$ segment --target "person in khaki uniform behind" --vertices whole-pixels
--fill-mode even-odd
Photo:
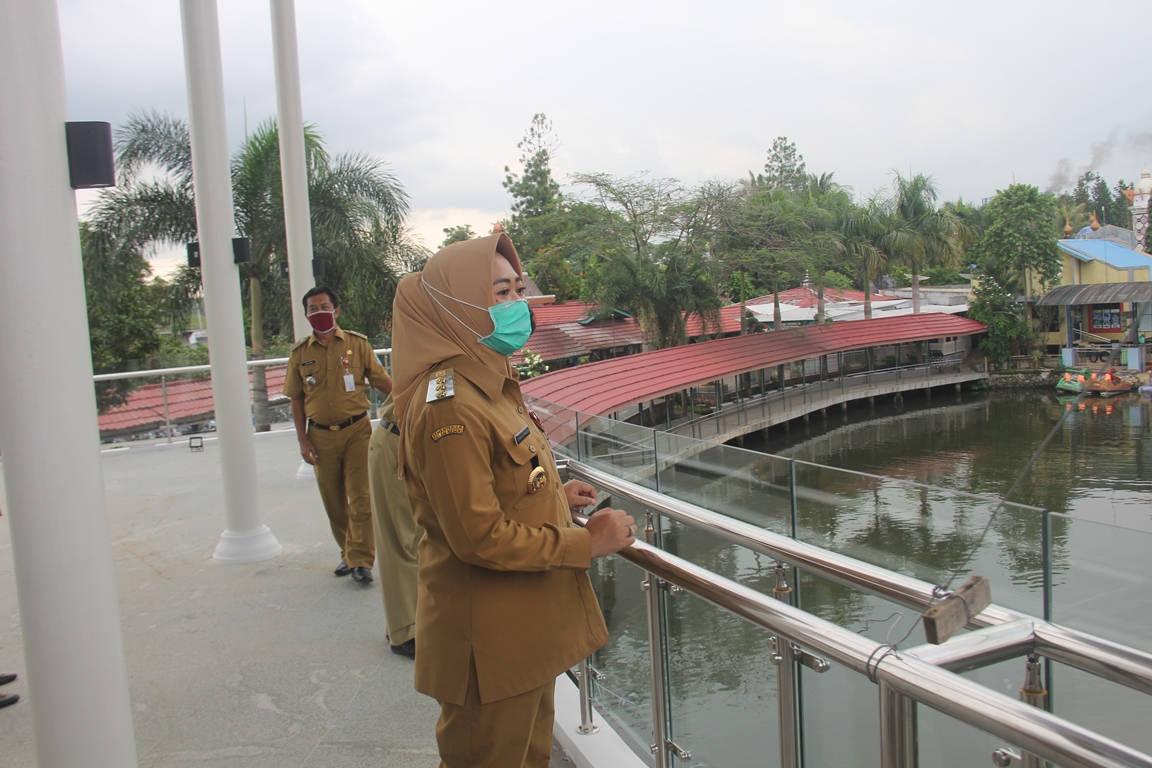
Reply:
[[[417,593],[417,560],[418,542],[424,533],[415,522],[404,481],[398,477],[398,460],[401,438],[394,411],[394,400],[390,396],[381,404],[380,423],[370,438],[368,458],[371,499],[374,522],[376,551],[379,562],[382,595],[386,619],[387,635],[392,652],[414,658]]]
[[[570,511],[595,504],[595,488],[576,480],[562,485],[546,436],[525,405],[509,355],[524,346],[530,333],[530,315],[523,294],[520,263],[510,238],[501,234],[448,245],[429,260],[422,273],[406,276],[398,286],[393,310],[395,406],[403,440],[400,460],[415,517],[426,533],[419,544],[416,689],[437,699],[441,707],[436,733],[443,768],[547,768],[550,759],[555,678],[608,641],[608,634],[587,573],[592,559],[618,551],[634,542],[634,520],[621,510],[603,509],[592,516],[586,528],[575,526]]]
[[[374,581],[371,572],[375,557],[368,473],[368,447],[372,423],[366,418],[368,405],[367,390],[369,384],[388,394],[393,385],[365,335],[342,329],[335,323],[340,314],[339,301],[334,290],[317,286],[306,293],[303,300],[307,318],[315,331],[292,346],[283,392],[291,401],[293,419],[303,460],[314,467],[320,495],[343,560],[334,571],[337,576],[350,575],[363,585]]]

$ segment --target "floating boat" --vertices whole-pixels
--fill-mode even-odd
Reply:
[[[1086,382],[1086,388],[1089,394],[1104,397],[1129,392],[1137,386],[1137,382],[1121,378],[1114,373],[1115,369],[1110,369],[1102,375],[1092,374],[1091,378]]]
[[[1091,374],[1089,369],[1085,368],[1081,369],[1070,369],[1064,372],[1063,376],[1056,382],[1056,388],[1059,390],[1077,394],[1085,390],[1088,378]]]

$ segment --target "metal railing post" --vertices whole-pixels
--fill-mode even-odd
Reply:
[[[170,418],[170,414],[165,376],[161,376],[161,384],[166,436],[168,444],[172,442],[172,426]]]
[[[777,677],[780,768],[799,768],[798,731],[798,696],[796,666],[790,640],[777,634],[770,639],[775,651],[771,655],[773,663],[777,666]],[[778,560],[775,567],[776,583],[772,595],[778,600],[793,606],[793,591],[787,580],[786,566]]]
[[[1025,683],[1020,692],[1020,700],[1041,709],[1045,709],[1047,690],[1044,684],[1040,659],[1037,654],[1029,654],[1026,661],[1026,676]],[[1022,751],[1021,758],[1021,768],[1045,768],[1045,761],[1027,751]]]
[[[667,707],[664,695],[665,670],[663,656],[663,623],[661,619],[660,590],[657,577],[646,570],[642,588],[646,592],[647,623],[650,657],[650,676],[653,743],[650,748],[655,758],[655,768],[669,768],[666,727],[666,713]],[[655,530],[652,512],[647,512],[644,532],[645,542],[652,545],[655,539]]]
[[[593,711],[591,701],[591,690],[590,679],[591,669],[587,658],[580,662],[578,670],[579,684],[579,695],[581,715],[581,723],[576,732],[584,735],[595,733],[600,729],[592,723]]]
[[[882,768],[916,768],[918,762],[917,755],[915,701],[899,693],[886,683],[880,680],[879,685],[880,708],[881,764]]]

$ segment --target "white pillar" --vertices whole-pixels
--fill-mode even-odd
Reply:
[[[55,0],[0,0],[0,122],[0,358],[14,363],[21,373],[0,377],[0,437],[29,695],[19,706],[31,706],[37,763],[41,766],[97,765],[118,768],[136,768],[137,760],[102,473],[75,199],[69,180],[65,134],[67,110],[58,14]]]
[[[239,271],[233,260],[231,242],[235,230],[225,117],[218,17],[215,0],[180,0],[187,82],[194,186],[212,371],[212,381],[223,479],[227,524],[213,557],[219,562],[250,563],[275,557],[283,549],[259,516],[254,437],[244,341]]]
[[[294,0],[270,0],[277,93],[277,119],[285,216],[294,336],[298,340],[312,333],[304,313],[303,297],[315,284],[312,270],[313,250],[307,180]]]

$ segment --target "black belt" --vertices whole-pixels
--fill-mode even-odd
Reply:
[[[398,426],[394,423],[381,419],[379,423],[381,427],[385,428],[397,436],[400,436],[400,430]]]
[[[338,431],[348,427],[364,418],[368,414],[362,413],[334,425],[326,425],[320,424],[308,418],[308,421],[311,426],[324,430],[333,431]]]

